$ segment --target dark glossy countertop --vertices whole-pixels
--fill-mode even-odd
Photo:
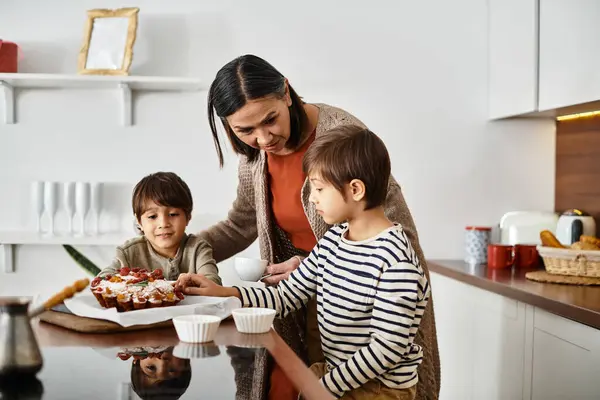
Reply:
[[[486,265],[472,266],[460,260],[428,260],[427,264],[430,271],[503,296],[535,306],[547,311],[578,322],[600,329],[600,286],[582,286],[536,282],[526,279],[525,274],[531,270],[514,268],[510,269],[488,269]]]
[[[272,329],[269,333],[253,335],[239,333],[230,319],[221,323],[214,342],[203,344],[187,344],[179,341],[174,328],[161,328],[119,333],[80,333],[43,322],[34,323],[34,328],[43,357],[43,367],[36,378],[21,382],[10,382],[0,385],[0,399],[88,400],[105,399],[132,400],[142,398],[165,399],[225,399],[248,400],[261,399],[262,395],[254,383],[254,372],[261,373],[254,361],[260,353],[268,352],[292,385],[303,392],[306,399],[333,399],[306,366]]]

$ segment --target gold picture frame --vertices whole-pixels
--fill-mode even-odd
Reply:
[[[78,73],[90,75],[128,75],[132,60],[134,43],[136,39],[139,8],[122,8],[113,10],[109,9],[95,9],[87,11],[87,20],[85,25],[84,38],[78,59]]]

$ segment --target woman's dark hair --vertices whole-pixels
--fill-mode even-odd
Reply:
[[[219,139],[215,119],[215,114],[220,118],[235,153],[245,155],[251,161],[255,161],[261,151],[242,142],[235,134],[225,119],[240,109],[249,101],[271,96],[284,98],[286,90],[285,77],[276,69],[262,58],[252,55],[243,55],[228,63],[219,70],[208,92],[208,118],[220,164],[223,168],[224,161],[222,148]],[[289,108],[290,114],[291,134],[286,144],[287,148],[295,149],[301,141],[301,137],[308,124],[308,118],[301,99],[288,83],[289,92],[292,104]]]

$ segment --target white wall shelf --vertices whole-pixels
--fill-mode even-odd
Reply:
[[[14,253],[15,246],[20,245],[61,245],[65,244],[74,245],[107,246],[117,246],[122,244],[127,240],[136,236],[132,233],[123,232],[81,236],[72,236],[64,234],[62,235],[57,234],[52,236],[26,231],[0,231],[0,257],[5,274],[15,272]]]
[[[80,75],[42,74],[18,73],[0,73],[0,87],[3,92],[0,96],[3,100],[4,120],[5,124],[14,124],[16,112],[15,105],[15,88],[40,89],[69,89],[100,90],[113,89],[118,92],[122,112],[121,119],[123,127],[132,125],[132,100],[131,91],[172,92],[192,92],[206,89],[200,80],[193,78],[144,76],[114,76]]]

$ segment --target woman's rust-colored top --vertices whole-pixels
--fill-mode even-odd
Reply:
[[[275,222],[286,234],[295,247],[308,253],[316,246],[317,241],[310,224],[304,212],[301,194],[306,177],[302,169],[303,156],[316,137],[314,131],[302,146],[293,153],[281,156],[267,153],[267,165],[269,180],[269,186],[271,194],[271,206]]]

